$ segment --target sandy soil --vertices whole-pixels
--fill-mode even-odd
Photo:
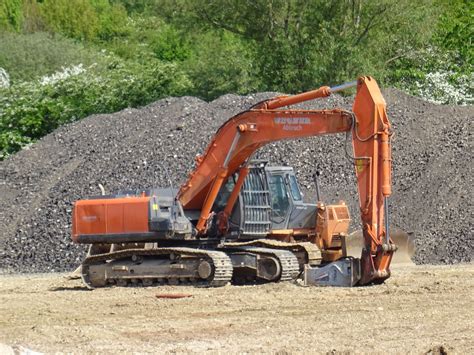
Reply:
[[[348,289],[302,287],[297,284],[275,284],[256,286],[228,286],[217,289],[201,289],[188,287],[136,288],[112,288],[89,291],[83,287],[80,280],[67,280],[64,274],[9,275],[0,277],[0,343],[26,348],[41,352],[98,352],[102,353],[139,352],[244,352],[365,353],[369,352],[420,353],[446,351],[450,353],[474,353],[474,263],[454,266],[396,266],[392,277],[385,285]],[[179,299],[158,299],[156,294],[183,293],[192,297]]]

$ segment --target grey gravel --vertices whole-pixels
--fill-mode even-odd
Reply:
[[[99,183],[110,193],[123,189],[139,189],[168,185],[162,166],[167,165],[176,186],[183,182],[193,167],[195,155],[202,152],[217,129],[226,119],[275,93],[259,93],[247,96],[225,95],[209,103],[193,97],[169,98],[161,100],[140,109],[127,109],[113,114],[95,115],[59,128],[36,143],[0,163],[0,268],[4,272],[41,272],[70,270],[79,264],[85,254],[84,246],[74,245],[70,239],[71,208],[74,200],[100,194]],[[390,200],[391,224],[414,234],[417,248],[414,260],[418,263],[446,263],[469,262],[473,257],[473,173],[472,124],[474,113],[473,107],[440,106],[412,97],[393,89],[383,91],[395,134],[393,138],[393,157],[394,163],[393,194]],[[353,219],[353,229],[359,228],[356,187],[353,168],[346,158],[344,151],[346,138],[344,134],[273,143],[259,151],[258,157],[268,159],[275,164],[294,166],[308,202],[314,199],[314,186],[311,176],[316,169],[322,170],[321,184],[324,200],[328,203],[344,199],[349,203]],[[352,99],[334,96],[302,105],[306,108],[350,108]]]

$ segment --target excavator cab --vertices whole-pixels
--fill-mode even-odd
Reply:
[[[240,191],[238,200],[233,209],[230,218],[230,228],[227,237],[231,239],[253,239],[261,234],[262,238],[272,234],[276,239],[291,241],[295,235],[301,232],[306,236],[309,230],[315,232],[317,213],[317,204],[304,202],[303,195],[298,184],[296,176],[292,167],[284,166],[269,166],[266,161],[253,161],[249,166],[249,172]],[[238,176],[233,176],[228,179],[227,183],[222,186],[213,209],[218,213],[225,207],[225,203],[233,188]]]
[[[272,231],[283,230],[290,230],[306,228],[307,229],[315,228],[316,204],[306,203],[303,200],[303,195],[299,187],[296,176],[292,167],[266,167],[266,172],[270,191],[272,212],[271,213]]]

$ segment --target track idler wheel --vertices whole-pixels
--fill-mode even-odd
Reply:
[[[200,262],[200,263],[198,266],[198,273],[199,277],[205,280],[209,278],[212,274],[213,269],[211,265],[208,261],[204,260]]]
[[[257,263],[257,278],[268,281],[276,281],[280,278],[281,274],[281,267],[279,262],[276,258],[272,257],[260,257]]]

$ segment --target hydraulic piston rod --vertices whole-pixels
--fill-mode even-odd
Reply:
[[[275,99],[271,100],[266,103],[266,109],[274,109],[295,104],[306,101],[312,100],[317,98],[326,97],[330,96],[332,92],[333,93],[348,89],[357,86],[357,81],[350,82],[334,86],[334,87],[323,86],[318,89],[303,93],[284,97],[279,97]]]
[[[344,83],[339,85],[333,86],[335,87],[330,87],[330,92],[333,93],[341,91],[357,86],[357,81],[351,81],[353,82]]]

